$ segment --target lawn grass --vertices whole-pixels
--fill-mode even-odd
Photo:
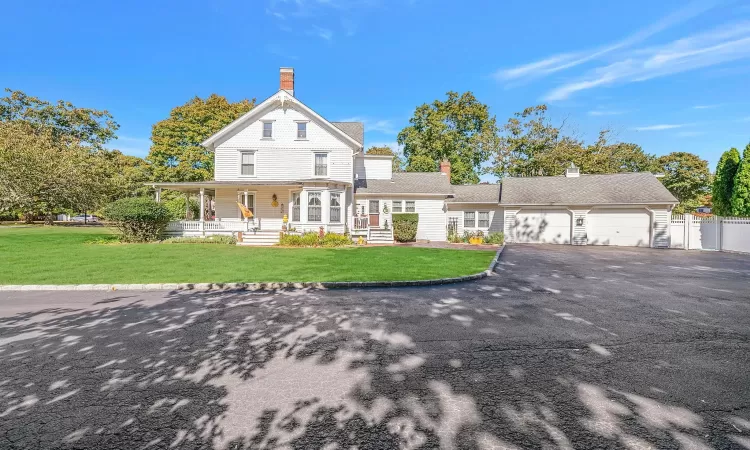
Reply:
[[[300,248],[246,247],[218,244],[99,244],[86,243],[112,233],[104,227],[0,227],[0,284],[78,284],[216,282],[370,281],[413,280],[461,276],[484,271],[494,255],[494,251],[479,251],[402,247]]]

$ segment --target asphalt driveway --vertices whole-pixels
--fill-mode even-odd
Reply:
[[[329,291],[296,290],[272,293],[0,292],[0,448],[457,448],[750,448],[750,256],[723,253],[557,246],[508,246],[494,275],[480,282],[430,288]]]

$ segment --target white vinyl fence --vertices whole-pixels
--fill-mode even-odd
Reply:
[[[750,217],[697,217],[690,214],[672,216],[670,227],[670,248],[678,248],[692,250],[715,250],[750,253]]]

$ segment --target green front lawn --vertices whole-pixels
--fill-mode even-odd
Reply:
[[[2,227],[0,231],[0,284],[89,284],[134,283],[316,281],[360,281],[411,280],[461,276],[484,271],[494,256],[494,251],[477,251],[399,247],[332,248],[276,248],[242,247],[220,244],[117,244],[107,245],[86,243],[112,232],[103,228],[63,227]]]

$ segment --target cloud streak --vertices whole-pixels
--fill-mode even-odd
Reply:
[[[686,7],[646,27],[615,43],[594,49],[577,52],[570,52],[554,55],[544,59],[509,69],[500,69],[493,74],[494,78],[500,81],[508,81],[523,78],[539,78],[584,64],[621,49],[627,48],[644,41],[654,35],[669,28],[699,15],[715,5],[715,1],[707,2],[693,2]]]
[[[686,127],[691,124],[656,124],[658,125],[653,125],[638,127],[633,128],[633,130],[638,131],[661,131],[680,128]]]
[[[598,87],[619,84],[639,82],[725,63],[750,57],[750,21],[731,24],[725,24],[715,29],[676,40],[664,45],[635,50],[621,56],[619,61],[594,69],[579,79],[556,88],[546,94],[544,100],[549,101],[564,100],[576,93]]]

